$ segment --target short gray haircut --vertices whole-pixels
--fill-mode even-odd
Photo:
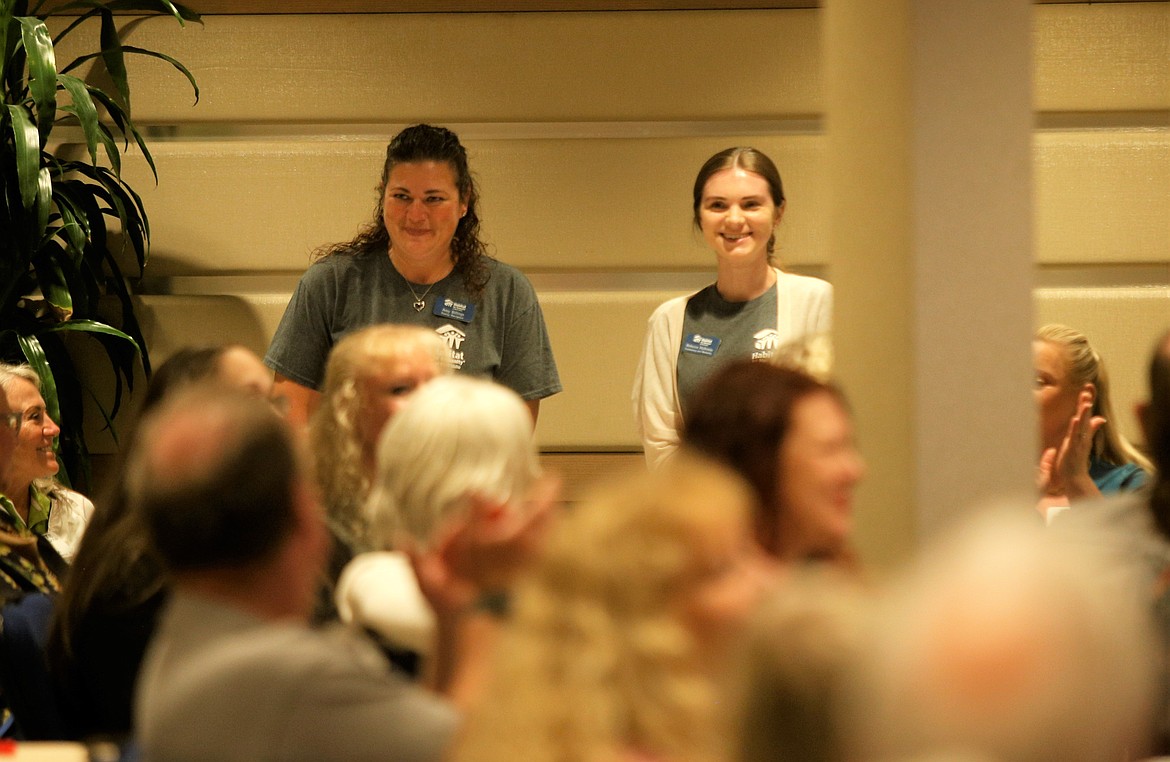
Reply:
[[[502,501],[522,498],[540,473],[533,435],[533,421],[527,406],[517,394],[495,382],[463,376],[445,376],[434,379],[414,393],[409,404],[388,423],[379,442],[376,474],[366,509],[371,544],[375,547],[389,548],[402,533],[425,544],[444,521],[464,508],[469,493]]]

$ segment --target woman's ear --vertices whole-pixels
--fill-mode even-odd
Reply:
[[[775,210],[773,228],[780,223],[782,217],[786,207],[786,199],[777,206]]]

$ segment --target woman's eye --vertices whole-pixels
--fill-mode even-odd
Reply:
[[[409,203],[410,199],[409,195],[402,193],[396,193],[392,195],[392,198],[400,202]]]
[[[445,197],[437,196],[430,196],[426,198],[426,202],[430,204],[434,204],[441,203],[446,200]]]
[[[406,384],[401,385],[396,385],[389,388],[388,392],[390,396],[398,397],[408,395],[415,389],[415,385]]]

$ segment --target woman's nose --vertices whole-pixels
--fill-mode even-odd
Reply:
[[[60,432],[60,428],[51,418],[46,415],[45,418],[45,424],[43,430],[46,435],[51,438],[57,436]]]

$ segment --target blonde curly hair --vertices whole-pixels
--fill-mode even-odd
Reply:
[[[419,326],[388,324],[378,324],[361,329],[342,338],[331,351],[326,369],[321,402],[311,420],[309,436],[316,477],[333,527],[353,539],[363,536],[362,507],[370,488],[370,477],[364,469],[359,422],[364,415],[359,385],[364,376],[382,363],[423,351],[433,358],[437,374],[451,373],[450,355],[444,340],[431,330]]]
[[[677,761],[717,759],[723,739],[714,685],[697,648],[697,642],[680,617],[680,602],[704,574],[703,543],[715,528],[738,525],[747,537],[753,498],[748,486],[730,470],[683,450],[660,470],[627,477],[562,516],[533,575],[516,589],[513,617],[501,643],[488,697],[469,718],[467,730],[453,758],[458,762],[481,762],[523,759],[529,762],[618,760],[633,749]]]

